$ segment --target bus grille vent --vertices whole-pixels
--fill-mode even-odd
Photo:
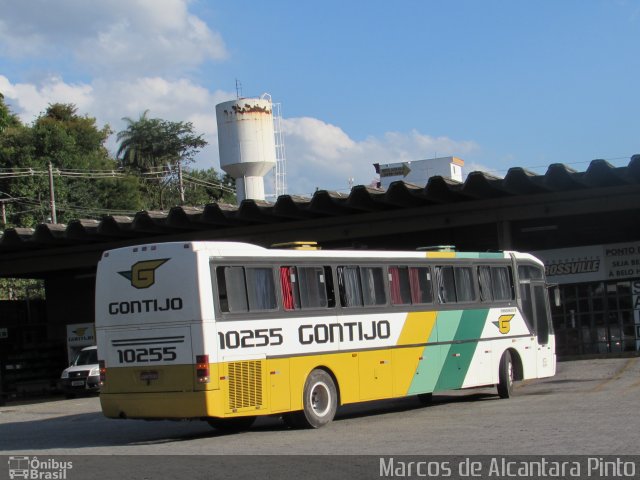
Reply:
[[[260,407],[262,404],[262,361],[246,361],[232,362],[228,364],[229,394],[229,405],[231,409],[236,409],[250,407]]]

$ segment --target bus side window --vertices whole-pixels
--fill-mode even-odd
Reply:
[[[433,303],[433,293],[431,271],[429,267],[409,267],[409,275],[411,287],[411,298],[413,304],[429,304]]]
[[[439,303],[456,303],[456,288],[454,274],[454,268],[451,266],[436,266],[436,273],[438,297]]]
[[[384,275],[382,267],[360,267],[360,272],[364,306],[369,306],[382,305],[386,304],[386,298],[384,286]]]
[[[283,302],[283,308],[288,311],[302,309],[327,308],[329,306],[334,306],[332,279],[330,267],[305,266],[282,266],[280,269],[280,280]]]
[[[510,267],[491,267],[491,283],[493,296],[496,301],[509,301],[515,298],[514,292],[513,279]]]
[[[248,312],[248,306],[244,267],[228,267],[218,267],[216,271],[217,277],[220,310],[225,313]]]
[[[222,312],[229,313],[229,304],[227,292],[225,274],[224,267],[217,267],[216,270],[216,274],[218,294],[218,300],[221,313]]]
[[[290,266],[280,267],[280,280],[283,304],[283,308],[287,311],[298,309],[300,308],[300,302],[296,271],[296,267]]]
[[[481,301],[486,302],[490,302],[494,300],[494,298],[491,286],[492,285],[491,278],[491,267],[487,266],[478,266],[478,277],[479,283],[480,297]]]
[[[471,267],[454,267],[456,297],[458,302],[470,302],[476,300],[476,292],[472,269]]]
[[[417,267],[391,266],[389,269],[389,282],[392,305],[427,304],[433,303],[432,285],[430,267]]]
[[[326,275],[323,267],[306,266],[297,268],[299,275],[300,304],[302,309],[315,308],[326,308],[328,304],[327,298]]]
[[[412,298],[411,285],[409,277],[409,270],[407,267],[393,266],[389,266],[389,281],[391,300],[391,305],[408,305],[412,303]]]
[[[513,300],[515,297],[512,276],[510,267],[494,266],[478,266],[478,275],[480,291],[480,296],[482,301],[487,302],[496,301],[496,302]]]
[[[331,267],[325,266],[324,268],[323,266],[325,283],[327,295],[327,306],[330,308],[334,308],[336,305],[335,292],[333,276]]]
[[[275,292],[275,286],[272,268],[268,267],[254,267],[246,269],[247,291],[250,311],[273,310],[277,309],[277,302]]]
[[[338,282],[341,304],[344,307],[357,307],[363,305],[362,290],[361,291],[360,277],[357,266],[338,266],[337,269]]]

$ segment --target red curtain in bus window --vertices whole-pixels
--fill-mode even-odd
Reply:
[[[399,271],[398,267],[389,267],[390,281],[390,285],[391,301],[393,305],[399,305],[404,303],[402,299],[401,291],[400,286],[400,280]]]
[[[280,275],[282,294],[283,302],[283,306],[285,310],[295,310],[291,279],[291,273],[292,267],[280,267]]]
[[[418,304],[422,303],[422,293],[420,283],[419,272],[418,268],[409,267],[409,278],[410,282],[411,298],[412,304]]]

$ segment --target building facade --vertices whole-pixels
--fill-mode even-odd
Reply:
[[[553,319],[557,335],[558,355],[603,354],[640,350],[640,241],[537,251],[533,253],[544,261],[548,281],[558,283],[561,291],[562,306],[554,308]]]
[[[463,179],[463,174],[464,160],[453,156],[385,164],[374,164],[375,171],[380,177],[379,187],[386,189],[395,181],[401,181],[414,184],[420,186],[426,185],[431,177],[438,176],[462,183]]]

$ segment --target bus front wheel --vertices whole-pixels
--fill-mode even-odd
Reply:
[[[513,363],[510,352],[505,351],[500,361],[499,368],[499,381],[497,388],[498,393],[501,398],[508,398],[513,396],[514,372]]]
[[[303,391],[303,410],[299,412],[293,412],[284,416],[284,420],[287,425],[300,428],[319,428],[332,421],[335,416],[337,409],[337,389],[332,377],[326,371],[319,369],[315,369],[309,375],[306,380]]]

